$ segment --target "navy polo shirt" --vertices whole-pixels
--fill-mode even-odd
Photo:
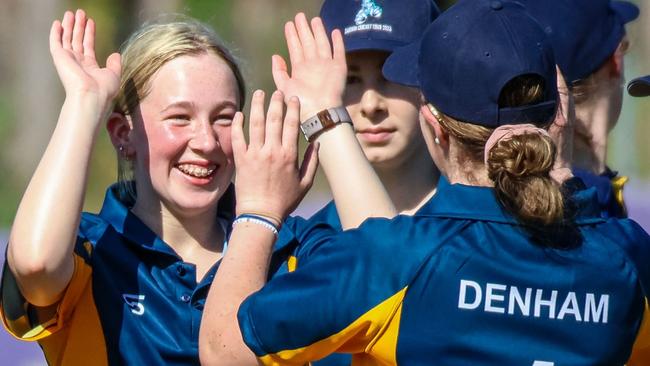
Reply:
[[[50,308],[37,308],[27,303],[20,293],[13,277],[5,264],[2,286],[1,313],[5,326],[12,334],[20,339],[39,342],[50,365],[83,365],[91,363],[95,365],[195,365],[199,363],[198,352],[199,327],[208,290],[214,276],[218,263],[197,283],[195,266],[182,260],[173,249],[156,235],[117,198],[114,189],[109,189],[99,215],[83,213],[74,250],[74,274],[61,300]],[[231,186],[220,202],[218,219],[228,231],[234,210],[234,190]]]
[[[306,235],[313,240],[303,244],[310,248],[308,259],[296,258],[299,264],[293,272],[279,274],[241,305],[238,315],[244,341],[264,364],[300,365],[335,352],[354,353],[352,364],[455,365],[623,365],[630,356],[633,346],[643,349],[650,347],[648,322],[642,327],[650,278],[650,237],[631,219],[601,219],[593,190],[575,193],[578,211],[575,221],[580,240],[556,237],[553,247],[536,245],[526,230],[501,207],[490,188],[442,184],[437,193],[415,216],[399,216],[393,220],[369,219],[358,229],[341,232],[322,230]]]
[[[601,209],[601,215],[606,218],[610,217],[627,218],[627,211],[623,195],[623,189],[629,178],[624,176],[619,176],[617,172],[613,171],[607,167],[605,171],[601,174],[597,175],[586,170],[575,168],[573,170],[574,175],[582,180],[587,187],[594,187],[597,192],[598,203]]]

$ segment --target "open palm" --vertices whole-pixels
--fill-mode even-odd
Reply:
[[[57,71],[67,95],[92,93],[97,96],[97,102],[102,104],[102,109],[106,110],[119,90],[121,66],[119,53],[113,53],[108,57],[105,68],[101,68],[98,64],[95,55],[95,24],[93,20],[86,17],[84,10],[77,10],[76,14],[66,12],[62,21],[55,21],[52,26],[50,34],[50,51]]]

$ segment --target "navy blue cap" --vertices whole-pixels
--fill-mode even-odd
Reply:
[[[633,79],[628,85],[627,88],[629,94],[636,97],[644,97],[650,95],[650,75],[645,76]]]
[[[557,62],[569,85],[594,73],[615,51],[625,34],[625,24],[637,18],[639,14],[638,6],[626,1],[596,0],[518,0],[526,7],[532,16],[538,20],[549,35],[554,48]]]
[[[521,4],[506,1],[470,0],[461,0],[441,14],[426,30],[422,39],[395,51],[384,64],[383,73],[389,81],[420,88],[425,98],[440,111],[458,120],[488,127],[495,127],[507,124],[530,123],[541,125],[548,123],[554,117],[558,99],[555,62],[552,47],[548,41],[545,33],[538,23],[530,17]],[[499,98],[503,87],[514,78],[530,74],[540,76],[545,82],[545,95],[543,101],[537,104],[512,108],[499,108]]]
[[[329,34],[333,29],[340,29],[344,37],[346,52],[362,50],[378,50],[390,52],[419,38],[427,26],[441,13],[433,0],[325,0],[322,6],[320,15]]]

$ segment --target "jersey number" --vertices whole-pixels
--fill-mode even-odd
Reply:
[[[123,298],[124,300],[131,310],[132,313],[136,315],[143,315],[145,310],[144,305],[139,301],[144,301],[145,297],[145,295],[139,295],[123,294]]]

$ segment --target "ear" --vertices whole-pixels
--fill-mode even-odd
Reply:
[[[607,59],[606,64],[608,65],[609,75],[612,78],[620,78],[623,76],[624,64],[624,56],[628,47],[628,41],[624,38],[619,44],[617,48],[613,54]]]
[[[434,135],[434,137],[438,139],[440,145],[445,148],[448,148],[449,144],[449,136],[447,132],[443,129],[438,120],[433,114],[426,103],[423,103],[420,108],[420,111],[423,116],[426,123],[431,129]]]
[[[131,137],[132,125],[129,119],[124,115],[114,111],[109,117],[106,126],[109,135],[112,143],[115,149],[125,156],[133,155],[134,151],[131,145]]]

